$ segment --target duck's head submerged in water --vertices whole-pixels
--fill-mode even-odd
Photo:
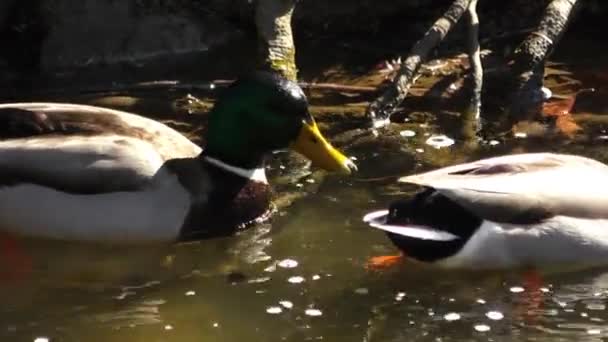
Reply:
[[[363,220],[373,227],[385,231],[391,240],[407,257],[429,264],[450,268],[486,269],[512,267],[541,267],[558,265],[589,266],[608,263],[608,167],[600,162],[579,156],[545,153],[512,155],[486,159],[404,177],[400,181],[421,186],[423,190],[408,198],[393,202],[388,209],[367,214]]]

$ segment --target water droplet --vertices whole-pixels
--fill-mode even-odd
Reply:
[[[165,325],[164,328],[165,330],[170,331],[168,330],[173,330],[173,326],[171,325]]]
[[[474,326],[474,329],[479,332],[485,332],[490,331],[490,326],[483,324],[478,324]]]
[[[551,98],[552,96],[552,92],[549,88],[543,87],[542,86],[540,90],[541,94],[542,100],[547,100]]]
[[[322,311],[318,309],[316,309],[310,308],[312,309],[307,309],[305,310],[305,314],[309,316],[320,316],[322,315]]]
[[[596,328],[592,329],[588,329],[587,331],[587,334],[593,335],[597,335],[601,333],[601,330]]]
[[[515,293],[519,293],[524,292],[524,288],[519,286],[515,286],[510,288],[510,292]]]
[[[435,135],[430,137],[426,140],[426,144],[438,149],[450,146],[454,144],[454,140],[444,135]]]
[[[193,296],[197,293],[195,291],[191,290],[189,291],[188,291],[184,294],[187,296]]]
[[[501,312],[497,311],[490,311],[486,313],[486,315],[489,319],[494,320],[500,320],[504,318],[504,316]]]
[[[248,280],[248,282],[249,284],[260,283],[266,282],[270,280],[272,278],[268,277],[258,277],[260,278],[256,278]]]
[[[444,319],[447,321],[455,321],[460,319],[461,317],[461,315],[457,313],[452,312],[444,315]]]
[[[282,312],[282,308],[278,306],[270,306],[266,308],[266,312],[270,314],[278,314]]]
[[[402,137],[414,137],[416,134],[417,133],[411,130],[404,130],[399,133]]]
[[[319,275],[313,275],[312,278],[312,280],[318,280],[322,277]]]
[[[278,266],[284,268],[294,268],[298,266],[298,262],[296,260],[290,259],[285,259],[280,261],[279,260]]]
[[[214,322],[212,326],[215,328],[219,327],[219,323],[215,322]]]
[[[280,301],[279,304],[285,308],[289,309],[293,308],[293,303],[289,301],[283,300],[285,301]]]
[[[305,281],[305,278],[301,276],[293,276],[289,278],[288,277],[288,282],[291,283],[296,284],[301,283]]]
[[[372,122],[373,128],[380,128],[385,126],[389,124],[390,124],[390,119],[374,119]]]
[[[366,288],[358,288],[353,291],[357,294],[363,295],[367,295],[369,292],[370,291]]]

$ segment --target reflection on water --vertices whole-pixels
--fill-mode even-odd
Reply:
[[[522,132],[514,137],[496,136],[475,144],[466,144],[457,138],[457,128],[431,126],[424,120],[393,124],[379,137],[357,130],[338,133],[332,138],[358,159],[359,173],[349,178],[299,170],[290,173],[287,163],[306,164],[279,152],[269,167],[277,193],[278,210],[272,221],[241,233],[235,237],[192,243],[160,249],[126,248],[106,248],[34,241],[10,241],[12,255],[3,254],[0,263],[1,279],[0,340],[5,341],[161,341],[473,341],[539,340],[548,341],[599,341],[608,337],[608,268],[581,272],[549,273],[531,278],[525,271],[475,273],[436,271],[409,263],[381,270],[368,270],[365,265],[370,257],[397,252],[382,232],[371,230],[360,221],[364,213],[383,206],[413,188],[395,183],[398,176],[448,164],[500,154],[530,151],[556,151],[580,154],[608,162],[606,131],[601,115],[586,114],[593,125],[584,126],[585,132],[574,139],[558,139],[553,135],[535,137]],[[200,130],[194,118],[180,117],[190,124],[175,124],[178,129],[192,133]]]

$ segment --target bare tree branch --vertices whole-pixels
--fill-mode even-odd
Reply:
[[[385,119],[390,116],[407,95],[409,89],[413,83],[416,75],[421,64],[427,60],[429,54],[444,38],[450,30],[458,21],[466,10],[469,4],[470,0],[455,0],[442,17],[438,19],[419,41],[413,47],[408,58],[404,60],[398,73],[393,82],[381,96],[371,103],[367,111],[367,115],[373,119]]]
[[[476,9],[478,0],[471,0],[467,9],[469,22],[469,30],[468,53],[470,65],[469,73],[471,85],[471,96],[469,105],[464,114],[462,134],[466,138],[473,138],[480,127],[481,97],[483,82],[483,69],[481,61],[479,38],[479,20]]]
[[[514,55],[512,68],[513,80],[513,90],[510,99],[510,106],[509,113],[513,119],[520,118],[530,113],[535,113],[543,99],[540,95],[540,90],[543,84],[544,68],[544,63],[565,31],[577,0],[553,0],[548,5],[543,16],[536,30],[529,34],[516,50]]]

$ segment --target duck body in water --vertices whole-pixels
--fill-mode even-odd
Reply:
[[[445,268],[487,269],[564,266],[585,267],[608,264],[608,166],[591,159],[572,155],[545,153],[529,153],[490,158],[400,178],[401,182],[419,185],[425,188],[410,198],[393,202],[389,209],[370,213],[363,218],[370,225],[386,232],[391,240],[407,257],[429,264]]]
[[[257,72],[239,80],[224,92],[209,115],[209,123],[204,151],[181,134],[166,125],[134,114],[93,106],[53,103],[17,103],[0,105],[0,232],[26,237],[116,244],[145,243],[164,243],[228,235],[240,227],[265,216],[270,208],[271,192],[264,171],[264,158],[270,151],[289,147],[309,158],[313,164],[331,171],[350,173],[355,165],[325,140],[309,112],[306,97],[297,84],[272,73]]]

